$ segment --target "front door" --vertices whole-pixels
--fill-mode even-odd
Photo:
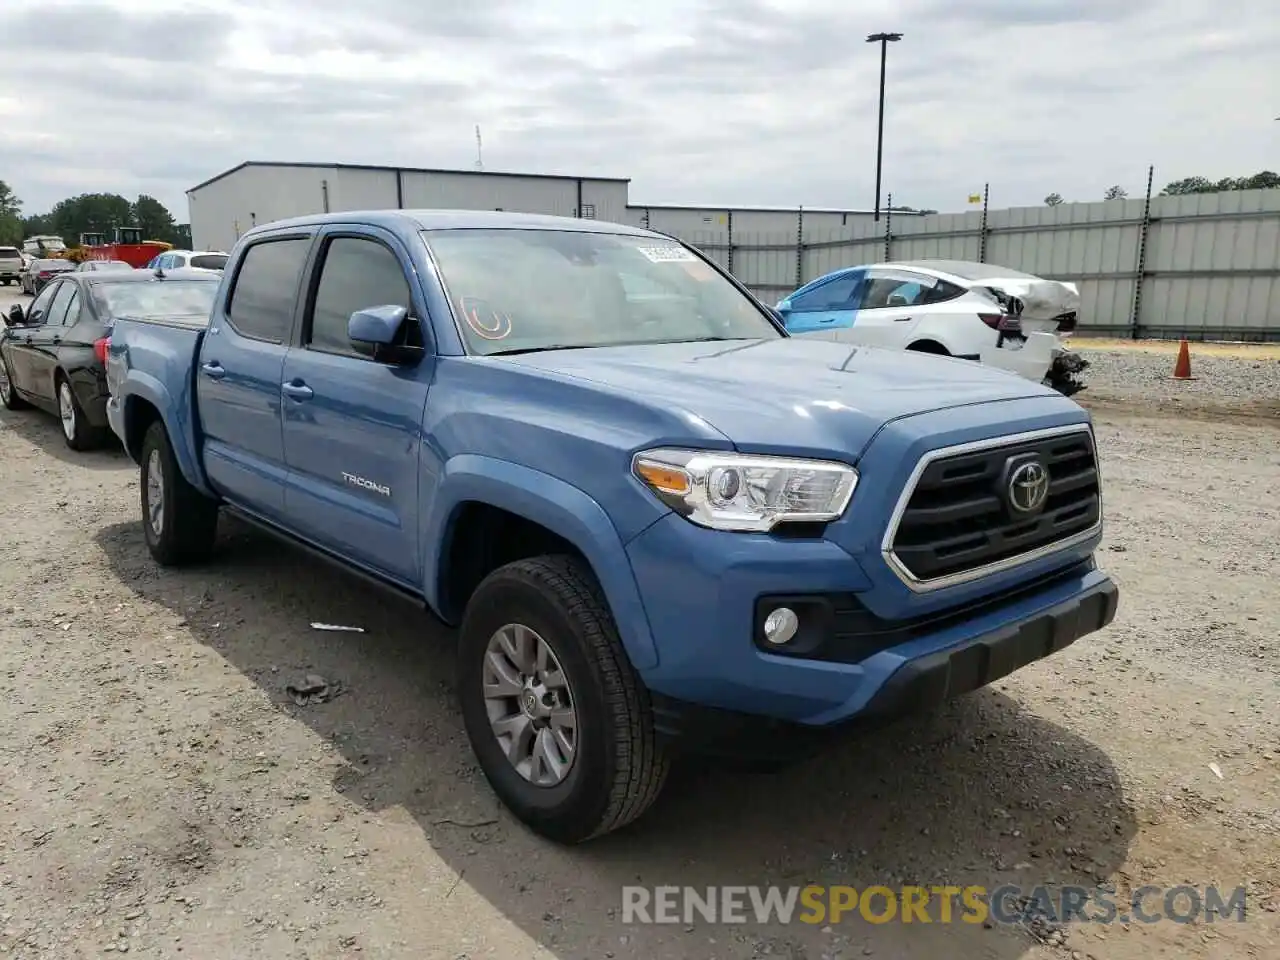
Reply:
[[[197,408],[204,437],[205,471],[213,487],[230,502],[254,514],[278,522],[283,519],[285,473],[281,416],[281,388],[284,360],[292,330],[303,269],[312,241],[311,236],[294,234],[267,235],[248,246],[236,266],[228,300],[217,302],[196,363]]]
[[[408,586],[421,584],[418,542],[419,472],[422,421],[434,362],[429,355],[413,367],[391,365],[357,354],[346,336],[351,313],[374,306],[403,305],[425,330],[423,301],[404,249],[390,233],[374,228],[336,226],[323,232],[313,283],[313,306],[302,322],[298,341],[285,358],[283,385],[285,459],[289,470],[286,503],[289,527],[318,544]]]
[[[865,273],[860,270],[851,270],[831,278],[789,298],[783,311],[784,321],[788,332],[795,334],[811,333],[848,327],[854,318],[851,308]]]
[[[47,318],[52,300],[57,291],[55,286],[48,286],[29,304],[24,313],[24,325],[8,330],[6,351],[13,385],[18,391],[28,395],[34,394],[32,366],[32,359],[36,333]]]

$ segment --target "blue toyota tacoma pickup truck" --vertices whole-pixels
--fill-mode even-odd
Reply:
[[[978,688],[1109,624],[1116,612],[1118,590],[1092,557],[1103,527],[1099,467],[1089,416],[1077,403],[1030,381],[964,361],[789,337],[769,310],[702,254],[664,235],[596,221],[486,212],[386,211],[315,216],[262,225],[242,236],[231,255],[208,323],[116,322],[108,349],[109,422],[139,466],[143,529],[151,554],[163,566],[197,562],[211,555],[219,513],[225,510],[414,598],[459,633],[458,692],[465,727],[481,767],[499,798],[530,827],[560,842],[579,842],[627,824],[655,799],[674,754],[690,750],[776,761],[800,755],[825,734],[880,722]]]

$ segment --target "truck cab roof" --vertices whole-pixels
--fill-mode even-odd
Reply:
[[[305,227],[355,222],[385,227],[392,230],[479,229],[572,230],[581,232],[608,233],[661,238],[660,233],[629,225],[591,219],[498,211],[421,209],[385,210],[358,210],[300,216],[258,226],[245,233],[245,237],[292,227]]]

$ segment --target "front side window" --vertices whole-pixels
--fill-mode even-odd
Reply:
[[[250,246],[241,261],[228,308],[228,320],[236,331],[247,337],[278,343],[283,342],[289,334],[302,271],[312,240],[307,237],[261,241]]]
[[[28,323],[43,323],[51,302],[59,288],[56,283],[45,287],[33,300],[26,311],[26,318]]]
[[[675,240],[630,235],[559,230],[447,229],[424,233],[469,352],[482,355],[538,350],[714,340],[753,340],[783,336],[759,306],[716,269]]]
[[[306,341],[312,348],[327,352],[356,355],[348,336],[348,323],[352,313],[370,307],[392,305],[411,309],[410,289],[399,260],[389,248],[373,240],[351,237],[339,237],[330,241],[325,254]]]
[[[799,312],[829,311],[843,309],[849,306],[854,293],[865,274],[861,271],[851,271],[792,298],[790,302],[792,311]]]

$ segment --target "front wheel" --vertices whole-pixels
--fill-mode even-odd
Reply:
[[[201,562],[212,552],[216,536],[218,505],[191,485],[180,472],[164,424],[158,421],[151,424],[144,437],[141,452],[140,494],[144,535],[150,553],[160,565],[175,566]]]
[[[0,401],[7,410],[21,410],[29,406],[17,393],[13,383],[7,360],[0,353]]]
[[[658,744],[648,695],[628,660],[599,585],[586,564],[572,556],[547,556],[517,561],[495,570],[481,583],[469,601],[460,633],[458,689],[466,730],[482,771],[503,803],[530,828],[556,842],[573,844],[616,830],[640,816],[658,796],[669,766]]]

